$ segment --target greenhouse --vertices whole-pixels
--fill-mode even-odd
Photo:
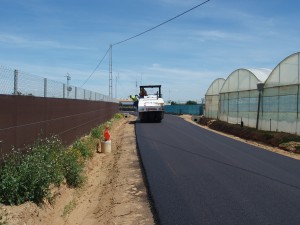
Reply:
[[[300,133],[299,115],[299,109],[300,103],[299,99],[300,71],[300,53],[296,53],[289,56],[279,63],[271,73],[268,78],[265,82],[263,91],[262,92],[261,107],[259,113],[258,128],[262,130],[279,131],[298,134]]]
[[[230,123],[237,124],[242,124],[246,126],[253,127],[261,130],[272,131],[280,131],[298,134],[300,133],[299,113],[300,107],[299,93],[300,85],[300,53],[296,53],[287,57],[276,66],[274,70],[264,69],[238,69],[230,74],[220,87],[222,80],[216,79],[210,86],[205,96],[206,102],[206,108],[205,113],[206,117],[217,119]]]
[[[259,93],[257,89],[257,84],[262,83],[266,80],[271,71],[267,69],[238,69],[231,73],[226,80],[223,85],[220,91],[219,118],[220,120],[225,121],[229,123],[239,123],[243,122],[245,126],[255,127],[256,123],[258,104]]]
[[[209,118],[213,118],[216,119],[218,118],[219,100],[219,93],[225,81],[225,79],[221,78],[215,79],[208,89],[205,95],[205,116]]]

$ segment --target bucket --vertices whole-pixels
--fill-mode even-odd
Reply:
[[[107,140],[109,141],[102,141],[101,144],[101,152],[104,153],[111,153],[111,140]]]

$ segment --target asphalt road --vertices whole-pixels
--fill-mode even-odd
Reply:
[[[283,156],[219,135],[187,122],[176,116],[166,115],[162,123],[142,123],[136,122],[136,133],[138,146],[150,192],[160,225],[187,225],[191,224],[234,225],[252,224],[273,225],[300,224],[300,161]]]

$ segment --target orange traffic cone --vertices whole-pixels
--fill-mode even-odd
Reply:
[[[104,132],[104,139],[105,141],[109,141],[110,139],[110,135],[109,128],[110,127],[106,126],[106,130]]]

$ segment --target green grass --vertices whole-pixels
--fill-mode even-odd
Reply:
[[[72,212],[72,209],[73,211],[76,207],[76,202],[74,199],[68,203],[64,208],[62,216],[64,218]]]

